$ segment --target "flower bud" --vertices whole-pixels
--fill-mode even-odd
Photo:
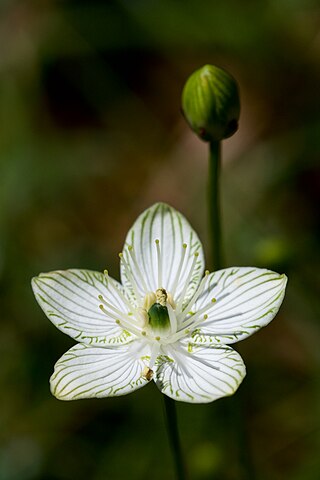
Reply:
[[[238,122],[240,111],[239,93],[237,84],[231,75],[224,70],[212,65],[206,65],[195,71],[188,79],[184,87],[182,94],[182,111],[188,123],[194,132],[204,141],[218,141],[229,137],[235,133],[238,127]]]

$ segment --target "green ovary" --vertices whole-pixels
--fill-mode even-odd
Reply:
[[[167,331],[170,327],[170,321],[168,312],[167,307],[162,305],[159,303],[154,303],[151,307],[148,312],[149,318],[149,324],[155,332],[163,332]]]

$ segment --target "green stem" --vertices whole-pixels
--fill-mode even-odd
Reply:
[[[220,192],[219,183],[221,164],[221,155],[220,142],[210,142],[209,169],[209,189],[208,193],[209,209],[209,222],[210,230],[211,250],[213,267],[213,271],[223,268],[222,249],[222,242],[220,202]],[[224,415],[230,418],[230,432],[229,439],[234,438],[238,446],[238,455],[239,463],[242,467],[244,473],[242,478],[249,480],[254,480],[255,476],[249,448],[248,449],[247,435],[244,417],[245,411],[239,392],[232,400],[232,406],[229,402],[223,409]]]
[[[219,182],[221,163],[221,155],[220,142],[213,142],[210,143],[209,166],[209,184],[208,193],[209,215],[209,224],[211,244],[211,252],[212,256],[213,270],[218,270],[222,268],[221,230],[220,198]]]
[[[176,472],[176,476],[177,480],[185,480],[186,478],[184,465],[183,460],[178,429],[177,420],[175,401],[163,394],[166,417],[167,430],[169,439],[170,442],[174,460]]]

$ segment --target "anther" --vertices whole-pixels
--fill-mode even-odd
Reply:
[[[121,260],[123,258],[123,254],[121,251],[118,255]]]
[[[182,243],[184,244],[182,245],[185,250],[187,248],[187,244],[186,243]]]
[[[107,269],[105,269],[103,273],[104,273],[105,276],[108,276],[109,273]]]
[[[195,252],[194,255],[196,257],[200,256],[199,255],[199,252]]]
[[[145,366],[142,373],[142,377],[149,381],[152,379],[153,375],[153,373],[154,373],[152,369],[151,369],[147,366]]]
[[[211,301],[212,303],[216,303],[216,298],[212,298]]]
[[[210,272],[208,271],[210,270],[205,270],[205,276],[208,276]]]
[[[129,245],[128,248],[129,251],[132,251],[133,250],[133,246],[131,245]]]
[[[119,325],[121,324],[119,323],[121,323],[119,319],[115,320],[115,323]]]
[[[157,240],[156,238],[155,243],[158,245],[160,243],[158,238]]]
[[[100,303],[99,307],[102,311],[104,308],[105,307],[101,304]]]
[[[141,331],[141,335],[146,336],[146,331]]]
[[[161,340],[160,336],[158,336],[154,338],[156,339],[154,340],[160,341]]]
[[[208,317],[208,315],[206,313],[203,318],[204,318],[205,321]]]
[[[186,329],[184,333],[187,334],[190,332],[190,329]]]

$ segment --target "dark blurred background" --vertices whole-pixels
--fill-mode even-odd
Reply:
[[[320,439],[319,322],[316,312],[319,288],[317,195],[319,191],[320,115],[320,11],[318,1],[309,0],[206,0],[118,0],[108,1],[0,0],[0,315],[1,383],[0,406],[0,480],[173,479],[171,458],[164,425],[161,396],[153,384],[127,397],[62,403],[50,395],[48,381],[55,362],[74,342],[53,327],[37,305],[30,289],[30,278],[42,271],[75,267],[103,270],[106,266],[114,277],[119,279],[118,256],[128,228],[143,209],[162,199],[182,211],[200,234],[209,259],[206,216],[207,147],[190,132],[180,113],[180,97],[183,84],[192,71],[209,62],[225,68],[239,81],[242,107],[239,132],[223,144],[223,210],[226,265],[252,265],[271,268],[289,276],[287,296],[279,314],[273,324],[236,347],[245,359],[249,374],[235,396],[207,405],[177,404],[185,455],[191,480],[316,480],[320,478]]]

